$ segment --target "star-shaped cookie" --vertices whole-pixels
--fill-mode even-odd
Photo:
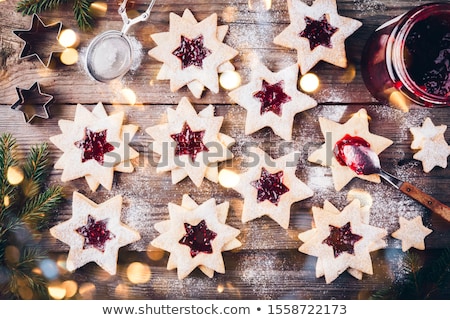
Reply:
[[[121,222],[122,197],[118,195],[100,204],[95,203],[78,192],[73,192],[72,217],[68,220],[61,223],[51,228],[50,232],[52,236],[69,245],[70,247],[66,263],[66,268],[70,271],[77,269],[90,262],[95,262],[106,271],[112,275],[116,274],[118,254],[118,249],[141,239],[139,233]]]
[[[337,192],[344,187],[355,177],[365,180],[378,183],[380,182],[380,178],[378,174],[372,174],[368,175],[358,174],[347,166],[340,164],[334,155],[333,150],[337,142],[347,135],[354,137],[358,137],[363,139],[370,144],[370,148],[378,155],[394,142],[390,139],[374,134],[369,131],[369,118],[365,109],[360,109],[357,113],[353,114],[349,120],[343,124],[337,123],[322,117],[319,118],[319,122],[322,133],[325,139],[325,143],[320,148],[316,150],[308,157],[308,161],[319,164],[323,166],[331,167],[334,185]]]
[[[28,123],[31,123],[35,117],[45,119],[49,118],[48,106],[53,100],[53,96],[42,92],[39,83],[35,82],[29,89],[25,89],[17,87],[16,88],[18,99],[11,107],[11,109],[19,111],[23,113],[25,121]]]
[[[197,114],[194,108],[187,98],[183,97],[180,101],[176,109],[167,108],[167,123],[147,128],[146,131],[154,140],[150,146],[152,150],[161,156],[157,168],[158,173],[171,171],[172,177],[172,181],[174,185],[188,176],[198,188],[205,177],[214,182],[218,182],[218,163],[232,158],[234,156],[228,148],[234,143],[234,139],[226,135],[219,132],[223,121],[223,117],[214,116],[214,107],[210,105]]]
[[[411,149],[418,150],[413,156],[413,158],[422,162],[423,170],[427,173],[431,171],[434,167],[439,166],[443,168],[447,168],[447,159],[450,154],[450,147],[445,139],[444,134],[447,129],[446,125],[435,126],[430,118],[427,117],[424,121],[421,127],[411,127],[410,130],[414,138],[411,144]]]
[[[100,184],[108,190],[111,190],[115,171],[129,173],[134,171],[134,167],[131,161],[139,156],[138,152],[131,148],[128,144],[133,138],[138,129],[136,125],[123,125],[124,112],[118,112],[108,116],[102,103],[98,103],[92,112],[80,104],[77,105],[74,121],[61,120],[57,123],[63,133],[49,138],[64,153],[55,164],[55,168],[63,170],[61,180],[65,182],[84,177],[92,191],[96,191]]]
[[[186,9],[181,17],[174,13],[170,13],[170,22],[169,31],[150,35],[157,45],[147,53],[159,61],[164,62],[156,79],[163,80],[170,80],[170,90],[174,92],[187,85],[189,89],[196,98],[200,98],[205,87],[215,93],[219,92],[219,78],[218,74],[227,70],[234,70],[234,66],[230,62],[239,52],[224,43],[223,42],[228,30],[228,26],[217,26],[217,14],[213,14],[203,20],[198,22],[190,10]]]
[[[155,224],[156,230],[161,234],[151,242],[152,246],[170,252],[167,268],[168,270],[177,269],[178,279],[184,279],[197,267],[209,277],[213,277],[214,272],[225,273],[225,268],[221,252],[234,249],[242,245],[236,238],[241,232],[225,223],[228,215],[229,203],[225,202],[217,205],[215,199],[210,199],[200,205],[187,195],[184,195],[181,206],[171,203],[168,206],[170,219]]]
[[[259,63],[253,68],[251,79],[249,83],[229,92],[229,96],[238,104],[247,110],[245,129],[245,134],[251,134],[265,127],[271,127],[275,134],[286,140],[291,140],[294,116],[298,113],[316,106],[317,102],[312,98],[298,90],[298,65],[293,65],[278,72],[271,72],[263,63]]]
[[[262,150],[258,148],[253,147],[249,149],[248,155],[252,158],[247,171],[239,174],[239,182],[232,188],[241,194],[244,199],[243,209],[241,218],[244,223],[266,215],[278,223],[284,229],[288,228],[290,219],[291,205],[295,202],[303,200],[312,196],[313,192],[306,184],[296,177],[297,159],[297,154],[293,152],[277,159],[273,159]]]
[[[359,28],[363,25],[360,21],[338,15],[336,0],[315,0],[311,6],[300,0],[287,0],[290,20],[290,25],[274,38],[274,43],[286,47],[296,50],[298,62],[302,74],[306,73],[320,61],[322,60],[334,65],[345,68],[347,65],[347,60],[345,48],[345,40]]]
[[[425,250],[425,245],[424,238],[430,234],[432,230],[424,226],[420,215],[410,220],[400,216],[399,220],[400,228],[391,234],[394,238],[401,240],[402,244],[402,251],[406,251],[413,247],[420,250]]]
[[[303,242],[309,241],[316,232],[316,228],[313,228],[304,232],[303,232],[298,235],[299,239]],[[361,211],[360,209],[362,223],[369,224],[370,214],[370,210],[369,206],[361,206]],[[380,238],[376,241],[369,247],[369,251],[375,251],[386,247],[386,241]],[[340,211],[330,202],[326,200],[324,203],[323,210],[329,212],[329,213],[340,214]],[[322,259],[319,257],[316,264],[316,277],[318,278],[324,276],[324,267],[322,263]],[[347,272],[354,277],[359,280],[361,280],[363,276],[363,272],[357,269],[352,268],[348,268]]]
[[[316,272],[317,277],[324,275],[326,283],[330,283],[336,279],[340,274],[347,270],[357,278],[361,277],[362,273],[373,274],[372,262],[370,252],[385,246],[383,239],[387,234],[386,230],[369,225],[363,221],[362,216],[360,201],[356,199],[349,204],[339,213],[332,207],[327,206],[323,208],[313,207],[313,216],[315,228],[299,235],[300,239],[305,241],[299,248],[299,252],[318,257]]]
[[[46,67],[48,67],[54,54],[63,52],[66,48],[64,47],[57,41],[63,24],[60,22],[48,25],[45,25],[38,15],[33,14],[31,27],[27,30],[14,30],[13,32],[24,41],[24,46],[20,54],[20,58],[26,58],[34,56]]]

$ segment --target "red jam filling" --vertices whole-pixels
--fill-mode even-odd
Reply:
[[[282,113],[282,105],[290,101],[291,101],[291,97],[284,92],[284,81],[280,81],[274,84],[270,84],[264,80],[262,82],[262,87],[260,91],[256,92],[253,96],[258,99],[261,103],[260,113],[261,115],[265,113],[270,111],[274,113],[280,117]]]
[[[204,40],[203,35],[200,35],[193,39],[186,38],[188,37],[181,36],[181,42],[179,47],[171,53],[181,60],[182,70],[192,65],[197,66],[195,67],[203,68],[203,60],[213,52],[204,46]]]
[[[259,180],[253,181],[250,184],[257,189],[257,199],[258,203],[267,200],[276,205],[279,203],[281,196],[290,190],[283,184],[283,170],[273,174],[269,173],[264,167],[261,171],[261,176]]]
[[[95,218],[88,214],[88,220],[87,224],[77,229],[76,228],[76,232],[84,237],[84,242],[83,249],[91,248],[92,247],[97,249],[104,253],[105,250],[105,245],[108,240],[115,238],[115,235],[110,232],[107,228],[107,219],[96,221]]]
[[[198,153],[204,151],[209,151],[207,147],[204,144],[202,140],[205,132],[204,130],[200,131],[192,131],[188,124],[184,123],[182,130],[180,133],[170,135],[172,139],[176,140],[175,156],[185,155],[189,155],[194,162]]]
[[[83,163],[89,160],[94,159],[102,166],[104,162],[104,156],[105,154],[114,150],[114,146],[106,141],[107,135],[107,129],[98,132],[94,132],[87,128],[85,128],[85,137],[81,140],[74,143],[76,147],[82,149],[83,152],[82,157],[82,161]]]
[[[450,20],[449,15],[444,14],[432,16],[415,23],[408,35],[405,44],[405,63],[409,74],[416,84],[425,91],[436,96],[450,97]]]
[[[357,136],[351,136],[346,134],[341,140],[337,141],[335,145],[333,150],[335,157],[340,164],[344,166],[347,166],[359,175],[364,175],[376,173],[380,170],[375,167],[375,165],[378,161],[377,159],[373,159],[370,155],[374,153],[370,148],[370,144],[362,138]]]
[[[309,17],[305,17],[306,26],[304,30],[298,34],[300,35],[298,36],[306,38],[309,40],[310,46],[311,51],[320,45],[330,48],[332,48],[331,39],[332,35],[339,29],[329,24],[325,13],[319,20],[315,20]]]
[[[178,243],[186,245],[190,247],[190,254],[192,258],[193,258],[201,252],[209,254],[213,252],[211,242],[216,238],[217,234],[209,229],[206,224],[205,220],[201,220],[199,224],[194,226],[184,222],[184,226],[186,233],[183,237]]]
[[[350,254],[354,254],[354,246],[356,242],[362,239],[362,236],[352,233],[350,222],[341,227],[336,227],[329,224],[330,233],[328,237],[321,242],[332,247],[334,252],[334,257],[336,258],[344,252],[346,252]]]

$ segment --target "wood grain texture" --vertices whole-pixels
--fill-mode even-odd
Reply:
[[[418,252],[425,262],[434,259],[442,248],[450,247],[450,225],[421,205],[385,183],[373,184],[356,179],[340,192],[335,192],[331,184],[331,170],[307,162],[306,157],[324,142],[317,119],[323,116],[342,123],[361,108],[366,108],[370,117],[370,132],[390,138],[394,143],[380,155],[383,169],[415,185],[449,206],[450,169],[436,168],[426,175],[420,163],[412,158],[410,126],[420,126],[425,117],[430,116],[436,125],[450,125],[449,109],[425,109],[417,107],[406,113],[378,103],[369,93],[362,81],[359,62],[362,48],[373,30],[386,21],[417,5],[416,1],[364,0],[338,0],[339,14],[363,21],[363,26],[345,42],[351,68],[343,69],[321,62],[312,71],[320,76],[321,87],[311,95],[320,105],[295,116],[292,142],[286,143],[266,128],[249,136],[244,134],[245,110],[232,102],[223,88],[217,95],[206,91],[199,100],[195,98],[184,88],[175,93],[169,92],[169,82],[155,80],[161,64],[145,53],[156,45],[149,36],[154,33],[168,31],[169,12],[180,14],[189,7],[199,21],[216,12],[220,23],[230,25],[225,42],[235,45],[240,54],[232,61],[245,83],[248,79],[250,53],[255,53],[275,72],[295,61],[295,52],[276,46],[268,38],[282,31],[289,22],[285,1],[274,0],[269,14],[249,9],[249,3],[257,0],[187,0],[182,2],[157,1],[149,21],[132,27],[130,33],[142,44],[144,54],[139,69],[126,75],[119,87],[95,82],[89,79],[81,63],[69,67],[56,62],[47,70],[34,59],[18,59],[22,43],[11,31],[29,28],[31,18],[15,12],[13,1],[0,3],[2,46],[9,45],[15,51],[2,67],[0,75],[0,132],[10,132],[17,138],[20,153],[25,154],[30,146],[42,142],[49,142],[51,161],[55,162],[63,153],[48,141],[49,137],[60,133],[58,119],[73,120],[76,104],[80,103],[91,109],[99,102],[103,102],[108,112],[125,111],[127,123],[139,125],[139,130],[130,145],[141,153],[134,163],[136,170],[130,174],[116,173],[112,191],[101,188],[92,193],[83,179],[61,184],[61,171],[52,170],[50,183],[64,185],[66,200],[59,209],[53,225],[71,217],[71,193],[77,191],[100,203],[118,194],[124,197],[123,220],[141,233],[141,240],[120,250],[118,275],[109,276],[93,263],[71,273],[61,273],[61,280],[73,279],[79,283],[93,283],[96,289],[88,295],[77,295],[76,298],[95,299],[366,299],[375,291],[388,286],[399,273],[404,254],[398,240],[388,237],[388,248],[372,253],[374,275],[364,275],[361,282],[344,273],[332,284],[326,285],[324,279],[315,277],[316,258],[299,253],[298,233],[310,229],[312,222],[311,208],[328,200],[341,209],[347,204],[353,191],[364,191],[372,196],[371,224],[393,231],[398,227],[398,216],[422,216],[426,225],[435,231],[426,238],[426,251]],[[187,179],[172,186],[169,174],[157,174],[155,166],[156,156],[147,148],[152,139],[145,132],[146,128],[164,121],[167,108],[176,106],[183,96],[188,97],[198,111],[212,103],[216,108],[216,114],[225,117],[221,132],[236,138],[236,143],[231,149],[236,158],[220,166],[243,171],[242,156],[247,146],[259,146],[275,158],[292,151],[301,153],[296,175],[314,190],[315,196],[292,205],[289,230],[284,230],[273,221],[264,217],[244,224],[240,220],[243,199],[234,191],[207,181],[198,189]],[[227,223],[242,231],[238,238],[244,245],[240,248],[224,254],[226,273],[210,279],[197,270],[183,281],[177,280],[175,271],[166,271],[167,253],[157,262],[148,257],[149,244],[158,234],[152,225],[168,218],[167,203],[172,202],[179,204],[184,193],[200,203],[214,196],[218,202],[230,201],[230,211]],[[16,87],[28,88],[35,81],[39,81],[43,92],[53,95],[55,101],[50,107],[51,119],[25,124],[21,113],[9,109],[17,99]],[[95,35],[110,29],[120,30],[122,25],[115,1],[108,5],[107,16],[98,19],[93,31],[81,33],[78,48],[81,54]],[[135,260],[150,265],[153,278],[145,284],[133,285],[126,278],[126,266]],[[45,233],[41,244],[56,259],[64,261],[69,247]],[[45,22],[62,21],[65,27],[77,30],[71,11],[62,9],[40,15]],[[133,90],[137,98],[137,104],[131,107],[119,90],[125,87]],[[139,0],[134,3],[136,9],[144,10],[147,2]],[[250,34],[260,39],[246,43],[241,38]],[[450,142],[450,130],[444,136]],[[445,292],[442,297],[450,297],[450,292]]]

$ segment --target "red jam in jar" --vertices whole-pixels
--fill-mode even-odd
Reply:
[[[371,94],[381,102],[395,105],[402,104],[408,106],[413,103],[423,106],[450,106],[450,3],[432,3],[419,6],[396,18],[384,24],[377,29],[368,40],[364,48],[361,60],[361,68],[364,81]],[[398,100],[399,92],[403,98],[401,104]]]

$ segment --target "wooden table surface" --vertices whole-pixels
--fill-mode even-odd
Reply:
[[[320,87],[311,96],[318,101],[318,106],[297,115],[294,122],[293,142],[285,143],[267,128],[250,135],[244,135],[245,109],[231,102],[226,89],[216,94],[207,91],[197,100],[185,87],[174,93],[170,92],[168,82],[155,79],[162,63],[145,54],[156,45],[150,38],[151,34],[168,30],[170,12],[180,14],[189,7],[199,21],[217,12],[220,25],[229,24],[229,31],[224,41],[240,52],[232,61],[244,84],[248,79],[251,56],[256,53],[274,72],[296,62],[295,51],[275,45],[271,40],[289,24],[286,1],[273,0],[270,10],[262,10],[260,0],[212,0],[156,1],[149,21],[131,27],[130,34],[142,44],[143,56],[138,68],[126,75],[118,87],[92,81],[80,63],[69,66],[58,63],[46,69],[35,59],[18,59],[23,42],[11,31],[30,28],[31,16],[23,16],[15,11],[15,1],[0,2],[1,46],[10,46],[14,52],[0,67],[0,132],[11,132],[18,141],[19,151],[25,153],[32,144],[49,142],[53,162],[61,156],[61,151],[49,141],[49,137],[61,133],[57,123],[61,119],[72,120],[77,103],[91,108],[101,101],[110,113],[119,110],[125,111],[126,122],[139,125],[139,130],[130,145],[141,153],[135,172],[130,174],[116,173],[112,190],[108,191],[101,187],[95,192],[90,191],[84,179],[64,183],[60,182],[61,170],[53,170],[50,182],[63,185],[67,199],[60,207],[54,225],[71,217],[71,193],[76,190],[98,203],[120,193],[124,198],[123,221],[141,233],[141,240],[120,250],[117,275],[109,276],[93,262],[71,273],[62,272],[59,281],[74,279],[80,287],[77,299],[366,299],[379,290],[387,287],[403,276],[402,262],[405,257],[400,241],[387,236],[388,247],[371,253],[375,273],[358,280],[345,273],[329,285],[324,279],[315,277],[316,258],[297,252],[301,244],[296,235],[311,228],[313,206],[322,206],[327,199],[341,209],[348,203],[348,197],[354,189],[366,191],[372,196],[371,224],[388,229],[389,233],[398,228],[398,216],[422,216],[426,225],[435,231],[426,238],[426,251],[414,250],[425,263],[437,258],[444,248],[450,247],[450,224],[438,218],[428,210],[385,183],[375,184],[356,179],[339,192],[333,191],[330,169],[309,163],[306,156],[324,142],[317,120],[320,115],[343,123],[360,108],[366,108],[370,117],[370,131],[393,140],[393,145],[380,155],[383,168],[423,189],[450,206],[450,170],[436,167],[429,173],[424,173],[420,162],[412,159],[410,126],[420,126],[425,117],[430,117],[436,125],[450,125],[450,114],[447,108],[426,109],[414,106],[408,113],[379,103],[368,92],[361,77],[360,58],[362,49],[370,34],[381,24],[420,3],[412,0],[337,0],[340,15],[360,20],[364,25],[346,40],[346,46],[349,68],[343,69],[321,62],[311,70],[320,77]],[[314,190],[315,196],[292,205],[289,229],[285,230],[270,219],[265,217],[246,223],[240,221],[243,200],[238,193],[206,180],[198,189],[188,178],[173,186],[169,174],[156,175],[156,168],[144,161],[149,154],[147,147],[152,140],[144,129],[162,122],[167,107],[175,107],[182,97],[188,97],[198,111],[212,103],[216,108],[216,114],[224,117],[222,132],[236,139],[236,143],[231,149],[237,161],[220,164],[238,170],[243,148],[248,142],[259,146],[275,158],[294,150],[301,151],[297,176]],[[226,272],[209,279],[197,270],[184,280],[177,280],[176,270],[166,271],[167,253],[156,262],[148,257],[149,244],[158,234],[152,225],[168,218],[167,203],[180,203],[185,192],[200,203],[214,196],[218,202],[231,201],[228,224],[242,231],[238,237],[243,247],[223,254]],[[109,29],[120,30],[122,25],[116,1],[109,1],[106,16],[97,18],[93,31],[81,32],[77,27],[70,9],[42,13],[40,17],[46,23],[61,21],[64,27],[74,29],[80,37],[78,49],[81,57],[93,36]],[[22,113],[9,109],[17,99],[16,87],[27,88],[39,80],[42,91],[55,96],[50,108],[51,119],[37,119],[31,124],[25,124]],[[133,285],[126,277],[126,266],[135,261],[149,265],[152,276],[146,284]],[[65,260],[69,247],[46,233],[41,243],[55,259]],[[123,93],[122,88],[132,89],[136,96],[136,103],[132,106]],[[147,1],[135,0],[134,8],[145,10]],[[434,298],[450,298],[449,290]],[[446,141],[450,141],[450,129],[445,132]]]

